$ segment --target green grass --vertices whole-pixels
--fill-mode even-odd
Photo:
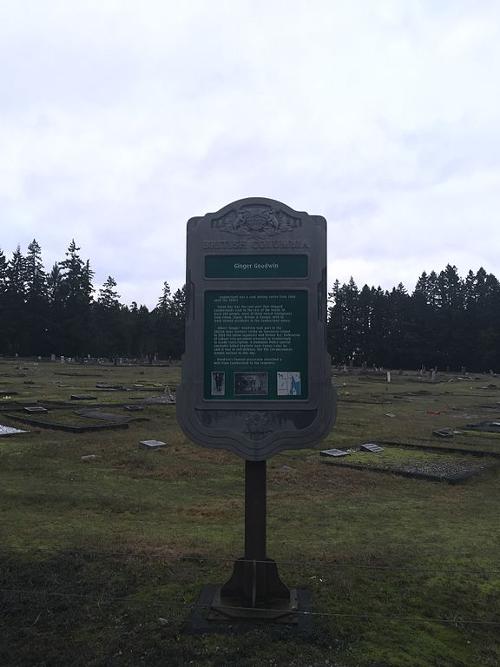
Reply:
[[[499,441],[494,434],[466,434],[443,442],[431,437],[433,429],[449,426],[458,429],[474,420],[499,418],[497,413],[478,405],[500,401],[500,392],[479,389],[490,381],[485,376],[465,382],[429,384],[412,373],[394,377],[392,385],[355,376],[341,377],[337,425],[329,437],[314,450],[287,451],[268,461],[268,555],[278,561],[281,578],[289,585],[312,589],[315,632],[305,640],[284,629],[269,628],[240,635],[189,636],[182,631],[184,622],[204,583],[224,582],[231,573],[233,560],[243,554],[244,463],[223,450],[202,449],[188,442],[176,426],[175,406],[147,406],[141,414],[149,422],[132,422],[127,430],[72,434],[46,429],[0,440],[0,665],[292,665],[490,667],[500,664],[499,472],[491,470],[459,487],[321,464],[318,449],[355,446],[374,440],[498,450]],[[176,385],[180,378],[178,367],[86,367],[0,362],[0,390],[18,391],[17,400],[68,400],[70,393],[91,393],[97,381],[129,385],[137,382]],[[357,454],[383,461],[451,456],[389,447],[381,455]],[[131,402],[129,392],[98,393],[98,402],[113,404]],[[138,448],[140,439],[164,439],[169,447],[152,453]],[[0,423],[23,427],[8,420],[0,411]],[[98,457],[84,462],[81,457],[90,453]],[[57,376],[61,370],[79,375]],[[142,399],[152,394],[136,392]]]

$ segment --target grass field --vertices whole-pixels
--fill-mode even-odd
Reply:
[[[500,666],[500,493],[498,468],[487,470],[463,484],[453,485],[321,463],[319,450],[331,447],[350,448],[371,440],[500,453],[500,434],[463,431],[464,424],[500,418],[500,380],[489,376],[473,376],[463,379],[438,374],[436,383],[412,373],[393,375],[391,385],[383,377],[340,373],[335,380],[339,390],[337,425],[318,448],[281,453],[268,462],[268,555],[278,561],[281,578],[290,586],[308,587],[313,593],[314,633],[302,639],[286,628],[265,628],[242,634],[191,636],[182,627],[204,583],[224,583],[243,548],[244,462],[227,452],[200,448],[188,442],[176,425],[175,405],[145,404],[142,412],[127,413],[122,406],[160,395],[166,383],[173,389],[181,379],[179,367],[83,366],[44,362],[4,361],[0,363],[0,424],[30,430],[27,434],[0,438],[0,665],[289,665],[487,667]],[[54,401],[42,419],[53,418],[64,424],[96,423],[73,412],[98,403],[103,411],[143,417],[123,430],[70,433],[13,421],[5,415],[23,416],[23,405]],[[158,452],[139,449],[139,440],[160,439],[169,445]],[[462,432],[447,440],[434,438],[431,431],[447,426]],[[128,387],[131,391],[97,391],[97,383]],[[97,401],[70,401],[70,394],[91,394]],[[416,460],[426,456],[424,451],[403,449]],[[400,455],[388,445],[383,454],[388,460]],[[461,461],[472,455],[458,452]]]

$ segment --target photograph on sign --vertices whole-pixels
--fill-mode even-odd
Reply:
[[[301,372],[277,372],[277,392],[278,396],[301,396]]]
[[[235,395],[268,395],[268,374],[264,372],[254,373],[240,373],[234,373],[234,380],[235,384],[234,391]]]
[[[224,396],[225,392],[225,373],[220,371],[212,371],[211,376],[211,392],[212,396]]]

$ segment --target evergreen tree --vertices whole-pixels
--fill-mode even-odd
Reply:
[[[0,355],[7,352],[9,337],[7,326],[7,302],[6,298],[7,288],[7,271],[8,265],[7,260],[2,250],[0,248]]]
[[[64,348],[64,334],[63,330],[64,310],[64,303],[63,296],[64,292],[62,275],[59,263],[55,263],[51,271],[47,277],[47,292],[49,329],[48,334],[48,345],[50,354],[60,354]]]
[[[63,328],[64,337],[62,341],[62,353],[69,356],[83,357],[92,346],[92,330],[89,326],[93,291],[92,282],[93,275],[88,259],[85,263],[78,254],[80,249],[72,239],[66,254],[66,259],[59,263],[61,275],[60,294],[62,298],[62,306]]]
[[[26,295],[26,266],[25,259],[19,246],[18,245],[7,264],[6,273],[5,308],[5,325],[7,341],[7,348],[6,352],[9,354],[27,354],[29,350],[27,338],[25,301]]]
[[[389,368],[398,368],[407,367],[411,362],[411,352],[408,346],[408,341],[411,335],[412,327],[411,300],[403,284],[399,283],[397,287],[393,288],[387,296],[388,312],[389,316],[386,320],[386,325],[384,335],[387,341],[386,354],[383,365]]]
[[[173,348],[171,356],[174,359],[179,359],[182,355],[184,351],[185,337],[186,296],[186,284],[181,288],[177,289],[172,298],[172,312],[174,325],[173,334]]]
[[[180,358],[184,349],[184,322],[185,316],[186,294],[185,286],[177,290],[172,297],[170,286],[168,282],[164,282],[162,293],[153,314],[154,327],[156,340],[156,350],[159,354],[161,358]]]
[[[49,351],[49,325],[47,278],[44,270],[40,245],[35,239],[28,246],[28,251],[25,261],[26,299],[26,320],[29,354],[41,354],[46,355]]]
[[[334,284],[333,289],[329,296],[332,305],[329,309],[330,319],[329,333],[330,353],[336,363],[356,363],[361,357],[359,322],[359,292],[352,276],[347,284],[341,286],[337,280]]]
[[[120,297],[115,288],[116,288],[117,284],[113,277],[109,276],[105,282],[99,292],[98,302],[103,308],[110,309],[117,308],[121,305],[119,301]]]
[[[120,304],[120,296],[115,288],[117,284],[113,277],[109,276],[100,289],[97,303],[93,306],[94,320],[94,333],[92,349],[95,355],[109,357],[126,356],[128,352],[128,335],[127,319],[128,309]]]
[[[157,310],[163,313],[169,313],[172,307],[172,299],[171,290],[169,284],[165,280],[163,287],[162,294],[159,299],[156,308]]]

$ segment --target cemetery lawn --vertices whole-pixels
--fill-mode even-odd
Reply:
[[[382,462],[459,460],[476,465],[500,459],[417,449],[420,444],[500,454],[500,438],[497,434],[463,432],[464,424],[500,418],[500,392],[493,377],[477,375],[464,379],[438,374],[435,384],[415,373],[394,374],[389,386],[384,375],[338,374],[339,393],[337,427],[316,450],[287,451],[268,461],[268,556],[277,560],[281,577],[289,586],[310,588],[313,596],[313,635],[300,638],[287,626],[259,629],[240,634],[188,635],[183,626],[204,584],[225,582],[243,549],[244,463],[232,454],[200,448],[188,442],[176,425],[175,405],[146,404],[142,412],[126,412],[123,405],[162,395],[165,385],[174,388],[181,378],[178,366],[87,366],[18,360],[0,362],[0,424],[31,432],[0,438],[0,665],[295,665],[436,667],[493,667],[500,664],[500,472],[494,467],[458,485],[348,468],[349,456],[334,465],[323,465],[319,449],[356,447],[365,442],[391,442],[415,446],[416,450],[385,445],[381,454],[354,454],[352,458]],[[149,419],[130,423],[126,430],[73,433],[24,425],[5,416],[22,414],[23,405],[50,399],[69,404],[34,418],[95,423],[73,412],[103,403],[102,411]],[[152,390],[100,392],[96,401],[70,401],[70,394],[95,394],[97,382],[130,387],[142,383]],[[156,452],[138,448],[140,439],[164,440],[168,446]],[[434,438],[431,431],[447,427],[461,432],[448,439]]]

